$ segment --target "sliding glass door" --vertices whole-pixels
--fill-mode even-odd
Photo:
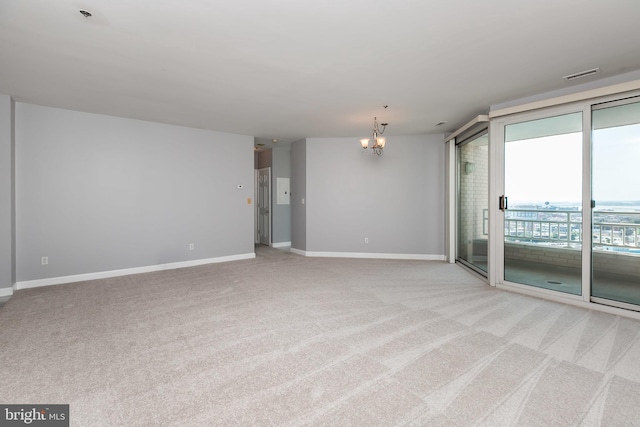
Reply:
[[[594,106],[592,116],[592,188],[594,202],[593,221],[592,264],[592,278],[591,291],[595,301],[606,303],[613,301],[624,304],[640,305],[640,102],[636,99],[629,102],[628,100]]]
[[[582,111],[512,123],[505,126],[503,135],[504,177],[504,195],[500,202],[504,220],[503,251],[504,281],[518,283],[578,295],[582,294],[582,243]]]
[[[488,132],[485,130],[464,140],[457,147],[457,261],[462,263],[486,275],[487,269],[488,237]]]
[[[492,196],[489,219],[493,220],[489,246],[490,264],[496,270],[490,283],[542,288],[541,292],[567,294],[571,298],[640,311],[640,96],[636,93],[623,99],[611,97],[496,119],[491,125],[490,157],[497,166],[490,170]],[[466,242],[464,234],[459,244]]]

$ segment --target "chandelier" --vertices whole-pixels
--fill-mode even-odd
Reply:
[[[371,148],[373,152],[379,156],[383,155],[383,150],[386,142],[386,138],[381,137],[388,123],[381,123],[380,125],[382,129],[379,128],[376,117],[374,117],[374,126],[372,132],[372,139],[367,138],[361,139],[360,142],[363,149],[368,149],[371,141],[373,141]]]

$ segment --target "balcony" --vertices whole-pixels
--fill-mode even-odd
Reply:
[[[510,281],[577,295],[581,295],[582,235],[582,214],[579,210],[509,209],[505,214],[505,278]],[[640,212],[601,211],[594,211],[592,231],[593,247],[592,257],[593,269],[593,296],[640,305]],[[486,238],[474,240],[474,255],[479,259],[486,255]],[[488,214],[484,211],[483,217],[488,224]],[[486,223],[483,227],[486,236],[488,228]]]

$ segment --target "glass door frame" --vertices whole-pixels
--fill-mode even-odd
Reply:
[[[592,102],[590,106],[592,112],[600,110],[605,110],[609,108],[614,108],[630,104],[640,104],[640,92],[636,92],[625,96],[615,96],[609,97]],[[591,295],[589,300],[599,305],[601,305],[620,308],[628,310],[640,311],[640,306],[619,300],[605,298]],[[593,242],[591,242],[591,279],[590,283],[592,289],[593,285]],[[592,204],[592,212],[597,209],[597,199],[595,203]],[[594,290],[590,289],[590,293]],[[592,154],[592,160],[594,157]]]
[[[640,79],[627,82],[577,91],[563,95],[526,102],[502,106],[492,109],[486,117],[489,123],[489,206],[488,272],[487,281],[489,285],[560,302],[631,318],[640,319],[640,311],[637,306],[629,306],[623,303],[615,305],[591,296],[593,234],[589,232],[593,227],[592,188],[592,142],[592,112],[594,106],[605,103],[640,97]],[[504,146],[504,125],[513,123],[544,118],[551,116],[577,112],[582,111],[583,129],[582,161],[583,169],[583,182],[582,212],[583,236],[581,257],[582,263],[582,295],[578,296],[545,289],[505,282],[504,277],[504,214],[499,209],[499,196],[503,194],[504,186]],[[445,259],[447,263],[456,263],[457,222],[456,201],[456,137],[478,121],[474,119],[459,130],[445,137],[445,166],[447,179],[445,181],[446,222]]]
[[[458,142],[462,143],[484,132],[489,132],[489,115],[478,115],[460,128],[445,138],[445,155],[446,173],[447,179],[445,185],[445,211],[447,223],[445,237],[445,258],[447,262],[452,264],[457,262],[458,255],[457,250],[458,216],[458,182],[457,178],[458,170]],[[475,272],[487,278],[488,272],[486,274],[473,268]],[[488,254],[487,266],[488,270],[490,269],[489,258]],[[491,167],[491,162],[489,158],[489,170]],[[491,144],[489,134],[489,147]],[[466,267],[469,268],[466,264],[462,264]],[[491,185],[489,182],[489,190]]]
[[[553,297],[578,301],[589,302],[590,298],[591,269],[591,233],[583,232],[591,227],[591,145],[591,106],[594,102],[591,101],[564,105],[510,115],[491,120],[490,124],[489,161],[490,177],[489,202],[489,282],[492,286],[515,289],[521,292],[535,294],[546,294]],[[500,209],[499,198],[504,195],[505,181],[504,172],[505,158],[504,149],[505,127],[512,124],[558,116],[582,111],[582,218],[583,236],[581,256],[582,263],[581,270],[581,295],[574,295],[552,290],[534,287],[505,280],[505,268],[504,235],[505,213]]]
[[[460,169],[460,149],[469,144],[486,135],[488,140],[488,123],[484,122],[474,127],[459,137],[455,139],[455,155],[456,159],[455,180],[455,187],[456,199],[455,203],[456,209],[456,227],[455,258],[456,261],[475,271],[479,274],[486,277],[488,273],[467,260],[463,259],[460,255],[460,243],[459,239],[460,229],[460,210],[461,206],[460,193],[461,187],[460,174],[464,172]],[[487,200],[488,198],[488,186],[487,188]],[[488,269],[488,261],[487,266]]]

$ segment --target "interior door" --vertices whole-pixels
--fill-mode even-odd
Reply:
[[[271,168],[269,167],[258,170],[258,181],[257,185],[258,189],[258,197],[257,204],[258,216],[257,214],[258,222],[257,226],[258,234],[258,240],[260,244],[267,245],[271,245],[271,218],[270,214],[271,210]]]

